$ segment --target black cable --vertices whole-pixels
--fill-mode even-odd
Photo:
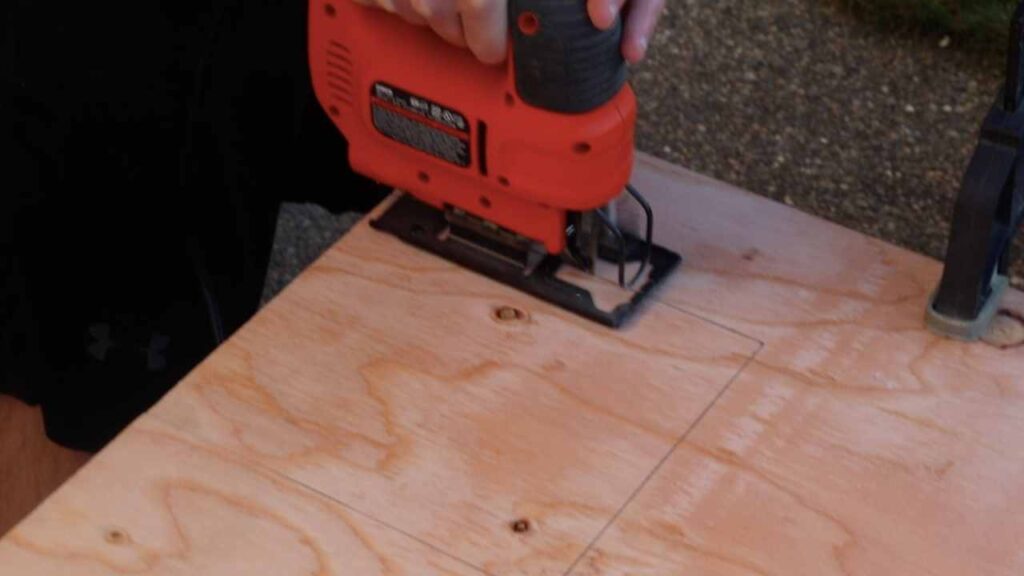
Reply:
[[[624,237],[618,227],[614,225],[606,214],[600,210],[594,210],[605,226],[617,239],[620,247],[618,255],[618,282],[621,287],[626,288],[625,277],[626,242]]]
[[[640,193],[631,184],[627,184],[626,188],[630,195],[640,204],[646,215],[647,220],[645,244],[646,250],[644,259],[638,271],[632,280],[627,284],[630,288],[640,279],[649,264],[651,257],[653,242],[653,211],[650,205]]]

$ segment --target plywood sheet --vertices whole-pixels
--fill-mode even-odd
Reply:
[[[1024,571],[1024,447],[1019,440],[1024,434],[1024,400],[1018,392],[997,402],[983,391],[954,394],[863,394],[821,386],[755,363],[735,382],[719,404],[675,452],[662,469],[573,573],[588,575],[640,575],[692,573],[706,575],[772,574],[833,576],[886,574],[1011,575]]]
[[[655,305],[642,321],[619,333],[548,306],[372,230],[364,222],[319,261],[211,361],[184,381],[152,416],[216,449],[248,458],[452,554],[485,571],[501,574],[561,574],[569,567],[755,352],[760,343],[665,305]],[[494,313],[505,305],[521,311],[521,319],[504,323]]]
[[[687,437],[609,531],[575,567],[577,574],[809,574],[817,575],[924,574],[1020,574],[1024,568],[1024,447],[1024,348],[958,343],[931,335],[922,323],[926,301],[941,271],[937,263],[656,161],[648,161],[637,180],[647,189],[676,191],[657,195],[663,241],[679,247],[689,256],[687,273],[677,278],[666,300],[763,340],[764,348],[691,435]],[[1004,304],[1009,310],[1021,311],[1022,295],[1013,291]]]
[[[249,576],[254,575],[423,575],[468,576],[478,573],[463,563],[269,471],[256,468],[184,438],[177,432],[153,428],[143,422],[132,427],[99,455],[74,479],[0,542],[0,573],[7,575],[102,576],[113,574]]]
[[[994,358],[990,347],[947,341],[926,330],[923,321],[927,299],[936,285],[941,269],[937,262],[796,211],[785,206],[649,158],[643,161],[635,179],[652,197],[658,219],[657,236],[687,256],[686,268],[663,295],[667,302],[757,338],[766,344],[758,362],[831,386],[863,390],[921,391],[960,388],[994,388],[990,373],[1013,374],[1011,366],[1024,367],[1024,353],[1010,349]],[[1006,306],[1019,308],[1020,293],[1012,292]]]
[[[1023,572],[1024,432],[1024,349],[945,341],[923,329],[923,307],[940,271],[937,263],[641,155],[635,181],[655,206],[657,238],[684,254],[684,267],[639,321],[620,333],[608,331],[403,245],[360,225],[147,415],[0,544],[0,573],[84,573],[120,570],[146,574],[243,573],[406,574],[438,573],[636,575],[1015,575]],[[495,310],[508,306],[522,312],[512,321],[501,321]],[[1020,313],[1024,298],[1013,291],[1005,305]]]

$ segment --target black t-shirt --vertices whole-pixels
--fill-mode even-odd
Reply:
[[[67,446],[95,451],[158,399],[221,340],[243,324],[258,307],[280,200],[315,200],[335,211],[368,208],[384,191],[347,171],[345,142],[313,100],[305,57],[305,3],[285,0],[192,3],[185,1],[50,2],[7,0],[0,9],[0,157],[6,159],[0,173],[0,390],[42,405],[50,438]]]

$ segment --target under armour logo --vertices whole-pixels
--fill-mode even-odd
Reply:
[[[151,371],[156,371],[164,369],[167,365],[166,352],[170,342],[170,337],[161,334],[155,333],[151,337],[148,346],[142,349],[147,353],[147,368]]]
[[[170,344],[170,337],[159,333],[153,333],[145,345],[133,344],[126,347],[145,353],[147,370],[158,371],[167,367],[166,353]],[[88,353],[98,361],[104,362],[112,349],[122,347],[121,343],[113,339],[111,326],[106,323],[96,323],[89,326],[88,332],[92,339],[92,343],[87,346]]]
[[[100,361],[105,361],[108,352],[115,345],[110,335],[111,332],[109,324],[92,324],[88,330],[94,341],[88,348],[88,352],[95,358]]]

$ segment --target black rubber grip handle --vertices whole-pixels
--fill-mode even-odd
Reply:
[[[609,101],[620,91],[627,79],[627,65],[621,53],[622,23],[620,17],[609,30],[600,30],[593,24],[587,11],[585,0],[509,0],[509,20],[512,33],[515,82],[519,98],[533,106],[562,113],[582,113],[596,108]]]

